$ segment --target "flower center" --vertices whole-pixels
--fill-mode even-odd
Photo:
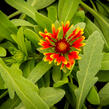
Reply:
[[[64,39],[62,39],[58,41],[55,43],[55,51],[61,53],[65,53],[70,50],[70,44]]]

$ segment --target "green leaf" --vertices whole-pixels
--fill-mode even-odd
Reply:
[[[49,87],[50,85],[50,78],[51,74],[50,76],[50,71],[49,71],[43,76],[44,84],[45,87]]]
[[[38,25],[35,25],[34,30],[36,34],[39,34],[39,31],[43,31],[43,28]]]
[[[17,30],[17,29],[14,24],[9,21],[7,16],[2,12],[0,10],[0,41],[3,37],[4,40],[4,38],[8,40],[13,41],[11,37],[9,36],[12,34],[16,34]]]
[[[96,76],[98,77],[98,81],[103,82],[109,82],[109,70],[102,70],[98,72]]]
[[[13,55],[16,53],[17,49],[14,44],[13,44],[9,41],[5,41],[5,42],[0,44],[0,46],[6,49]]]
[[[50,64],[49,64],[46,62],[41,61],[41,62],[38,63],[34,68],[29,75],[28,79],[32,81],[34,83],[36,83],[48,70],[54,65]]]
[[[54,5],[51,6],[47,8],[48,14],[48,16],[54,23],[57,19],[57,7]]]
[[[71,22],[71,24],[76,24],[80,22],[84,22],[85,18],[85,12],[83,10],[79,10],[81,11],[78,11],[72,19]]]
[[[2,47],[0,47],[0,57],[5,57],[7,53],[6,54],[6,50]]]
[[[68,78],[66,77],[65,76],[62,80],[58,81],[52,85],[54,86],[52,87],[61,87],[63,85],[68,83]]]
[[[100,27],[99,27],[104,35],[105,38],[108,44],[108,48],[109,46],[109,36],[108,38],[109,33],[108,28],[109,30],[109,23],[104,19],[106,23],[104,23],[98,19],[96,19],[97,22]],[[109,47],[108,50],[109,52]],[[102,16],[101,15],[101,17],[102,17]]]
[[[28,54],[31,54],[33,49],[31,48],[33,48],[31,44],[31,40],[30,42],[26,37],[25,40],[25,44]]]
[[[76,105],[76,98],[74,90],[75,89],[75,85],[71,83],[67,83],[69,84],[64,85],[64,89],[66,94],[65,97],[66,97],[68,102],[69,102],[70,105],[71,103],[72,108],[75,109]],[[72,101],[73,101],[73,102],[72,103]]]
[[[62,77],[62,73],[61,72],[60,67],[56,66],[53,67],[52,78],[54,82],[56,82],[60,81]]]
[[[29,4],[23,0],[5,0],[7,3],[13,7],[21,12],[25,13],[26,14],[30,17],[34,19],[35,21],[35,9]]]
[[[57,103],[63,98],[65,94],[64,90],[57,88],[48,87],[44,88],[41,88],[39,92],[39,93],[41,97],[49,106],[50,107]]]
[[[27,54],[27,49],[24,41],[24,37],[23,28],[22,27],[20,28],[19,29],[17,33],[17,36],[13,35],[12,34],[13,41],[14,39],[16,43],[17,43],[20,50],[25,53],[26,56]]]
[[[10,98],[5,101],[1,106],[0,104],[0,109],[13,109],[20,103],[20,99],[16,96],[15,95],[14,99],[10,99]]]
[[[27,78],[30,73],[33,69],[35,65],[35,60],[30,60],[28,61],[22,64],[24,65],[21,66],[24,74],[23,73],[24,77],[26,77]]]
[[[106,15],[109,16],[109,7],[105,4],[104,4],[98,0],[97,1],[96,3],[100,13],[104,15]],[[105,13],[106,14],[104,14],[104,13]]]
[[[25,37],[33,43],[35,47],[38,47],[38,42],[40,41],[40,37],[33,31],[30,29],[25,29],[24,31]]]
[[[51,31],[51,26],[53,22],[52,21],[52,20],[45,16],[36,11],[36,21],[38,24],[39,25],[43,28],[45,29],[46,28],[49,30],[47,31]]]
[[[100,29],[90,20],[86,17],[85,22],[86,22],[86,26],[85,31],[88,35],[88,36],[92,34],[94,31],[98,31],[100,34],[100,38],[101,36],[104,41],[106,48],[108,48],[109,46],[107,41]]]
[[[56,0],[28,0],[28,3],[32,5],[36,10],[42,9],[48,6],[54,2]]]
[[[78,7],[81,0],[59,0],[58,9],[58,13],[59,21],[63,21],[64,23],[69,20],[71,20],[71,19],[74,15],[76,12]]]
[[[75,90],[75,91],[77,99],[76,109],[80,109],[83,105],[86,97],[92,86],[96,83],[97,79],[97,77],[95,77],[95,76],[100,68],[100,66],[102,58],[102,57],[103,41],[101,37],[100,36],[99,32],[95,31],[97,32],[95,32],[90,36],[89,37],[86,43],[86,45],[83,50],[84,53],[81,60],[79,62],[79,66],[80,70],[81,71],[77,72],[77,77],[79,86],[80,87]]]
[[[104,53],[101,65],[101,70],[109,70],[109,53]]]
[[[103,33],[105,38],[108,45],[108,50],[109,48],[109,39],[108,34],[109,36],[109,30],[108,32],[109,28],[109,23],[98,13],[91,8],[87,5],[85,3],[81,2],[81,5],[86,9],[94,16],[100,27]]]
[[[24,103],[21,103],[16,107],[13,109],[26,109],[24,105],[22,104]]]
[[[1,76],[1,73],[0,75],[0,89],[5,89],[4,82]]]
[[[50,85],[50,81],[51,83],[50,79],[51,75],[50,76],[50,71],[48,71],[45,75],[44,74],[42,78],[40,78],[40,79],[37,83],[39,88],[45,87],[49,87]]]
[[[12,19],[11,22],[16,26],[27,26],[34,27],[34,25],[29,22],[25,20],[19,19]]]
[[[99,1],[96,1],[96,5],[99,13],[105,16],[108,16],[108,12],[105,10],[103,4],[102,6],[102,2],[100,5]]]
[[[91,104],[95,105],[99,105],[100,104],[100,100],[99,96],[95,87],[92,87],[87,97],[87,99]]]
[[[37,83],[39,88],[45,87],[45,83],[43,77],[41,78],[40,79]]]
[[[109,105],[109,83],[108,83],[99,91],[100,101],[100,105],[104,106]]]
[[[22,71],[18,68],[17,64],[12,65],[14,66],[9,67],[8,68],[2,60],[1,58],[0,61],[0,72],[2,77],[5,82],[5,83],[8,88],[9,94],[12,99],[14,96],[14,90],[16,93],[22,101],[26,108],[29,109],[49,109],[47,104],[42,100],[38,94],[38,89],[35,84],[34,84],[30,81],[27,79],[26,79],[21,75]]]

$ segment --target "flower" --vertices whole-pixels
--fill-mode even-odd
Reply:
[[[60,27],[56,30],[55,26],[56,25],[52,24],[52,33],[49,33],[46,28],[43,34],[43,32],[39,32],[39,33],[42,37],[42,40],[41,38],[39,45],[40,43],[41,47],[40,49],[44,51],[44,61],[49,61],[49,63],[52,63],[54,61],[57,65],[61,65],[61,70],[64,66],[65,67],[69,69],[74,65],[75,61],[76,60],[80,59],[80,56],[78,55],[80,50],[80,47],[84,46],[86,44],[81,42],[86,38],[83,35],[83,29],[78,28],[80,27],[74,28],[72,24],[71,27],[69,21],[66,21],[68,22],[64,25],[62,22],[62,27]],[[71,29],[71,28],[73,28],[72,32]]]

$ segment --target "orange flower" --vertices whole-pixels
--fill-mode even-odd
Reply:
[[[71,31],[71,33],[69,36],[67,33],[70,29],[70,28],[74,26],[68,26],[70,25],[69,21],[65,24],[66,25],[62,24],[62,34],[59,34],[61,29],[61,28],[56,29],[54,24],[52,24],[52,33],[47,32],[47,29],[45,29],[44,33],[40,32],[39,33],[42,37],[42,39],[41,39],[39,44],[41,45],[41,50],[45,50],[44,52],[45,58],[44,56],[44,61],[49,61],[49,63],[52,63],[53,60],[58,65],[62,64],[61,65],[61,70],[64,66],[65,67],[69,69],[72,67],[75,61],[76,60],[80,59],[79,54],[78,56],[80,49],[80,47],[84,46],[85,44],[81,42],[86,38],[83,35],[83,29],[77,28]],[[51,49],[51,52],[48,52],[47,49]]]

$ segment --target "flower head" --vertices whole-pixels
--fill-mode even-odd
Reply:
[[[80,50],[80,46],[81,47],[86,44],[82,43],[82,41],[86,38],[83,35],[83,29],[78,28],[80,27],[75,28],[72,25],[71,27],[69,22],[68,22],[64,25],[62,22],[62,27],[63,28],[59,27],[60,28],[56,29],[54,24],[52,24],[52,33],[49,33],[46,28],[43,34],[43,32],[40,32],[40,34],[42,37],[42,39],[41,39],[39,44],[41,45],[41,50],[44,50],[44,56],[45,54],[44,61],[49,61],[49,63],[52,63],[53,60],[54,62],[58,64],[56,65],[61,65],[61,70],[64,66],[65,67],[69,69],[72,67],[75,61],[75,60],[80,59],[79,55],[78,55]],[[73,28],[71,32],[71,29],[70,28]],[[62,31],[60,30],[62,29]]]

